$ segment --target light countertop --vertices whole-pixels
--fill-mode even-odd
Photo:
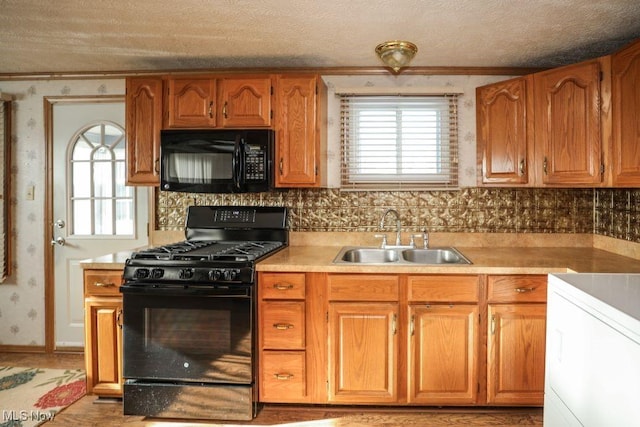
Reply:
[[[356,265],[332,264],[333,260],[341,248],[336,246],[291,246],[258,263],[256,267],[256,271],[291,272],[348,272],[395,273],[443,273],[466,274],[540,274],[578,272],[601,273],[640,273],[640,260],[618,255],[604,250],[590,248],[560,247],[468,247],[457,246],[455,247],[473,263],[469,265],[440,265],[418,266],[404,264],[398,265],[389,264],[379,265]]]
[[[432,233],[430,247],[453,246],[472,261],[472,265],[448,265],[416,266],[404,264],[398,265],[339,265],[331,263],[343,246],[361,246],[376,247],[379,243],[372,233],[291,232],[290,246],[258,263],[256,267],[257,271],[306,272],[435,273],[478,274],[537,274],[560,273],[640,273],[640,244],[628,243],[616,239],[598,238],[596,243],[605,249],[595,248],[593,235],[573,234],[520,234],[476,233]],[[85,269],[123,269],[126,261],[134,250],[105,255],[80,261],[81,267]],[[156,246],[181,239],[173,234],[163,241],[154,242]],[[622,253],[629,256],[618,255]]]

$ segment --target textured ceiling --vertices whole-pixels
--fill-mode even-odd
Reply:
[[[219,0],[0,0],[0,73],[9,74],[234,68],[327,67],[377,67],[381,64],[373,52],[377,43],[394,39],[409,40],[418,45],[419,51],[411,65],[418,66],[507,67],[553,67],[609,53],[635,38],[640,38],[640,0]]]

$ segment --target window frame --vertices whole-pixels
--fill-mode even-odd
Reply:
[[[341,123],[340,152],[341,156],[340,175],[340,190],[411,190],[458,189],[458,93],[418,94],[361,94],[345,93],[339,94]],[[440,171],[423,173],[359,173],[362,154],[358,152],[363,146],[352,138],[359,138],[360,122],[363,112],[382,112],[387,109],[395,112],[395,131],[389,131],[389,141],[394,134],[400,149],[394,150],[397,160],[405,150],[416,149],[415,141],[426,138],[436,142],[431,145],[435,150],[428,147],[419,151],[419,155],[435,157],[434,165]],[[435,111],[437,116],[434,126],[438,128],[435,135],[426,135],[433,127],[424,128],[425,133],[416,138],[407,138],[403,144],[402,135],[405,130],[401,127],[404,114],[426,112]],[[372,152],[374,156],[381,153],[384,149],[377,150],[373,148]],[[416,120],[411,130],[416,131],[420,126]],[[376,103],[388,103],[386,107],[376,107]],[[374,130],[376,125],[371,123],[368,131]]]
[[[136,204],[136,193],[135,188],[128,187],[129,194],[119,195],[116,190],[117,184],[116,172],[118,168],[117,164],[120,163],[120,169],[126,175],[126,154],[120,158],[115,155],[112,148],[121,144],[126,152],[126,134],[125,129],[117,123],[106,120],[99,120],[84,125],[78,129],[70,140],[67,150],[67,195],[66,206],[69,228],[69,235],[75,238],[94,239],[131,239],[137,235]],[[95,163],[110,163],[111,173],[111,196],[95,196]],[[82,135],[96,127],[101,127],[101,139],[100,144],[92,148],[89,160],[78,160],[73,158],[75,146],[82,141],[92,144]],[[89,164],[89,196],[77,196],[74,192],[74,162],[84,162]],[[95,204],[96,200],[110,201],[111,207],[111,233],[96,234],[96,211]],[[88,200],[90,208],[90,233],[78,234],[76,229],[74,203],[78,200]],[[118,234],[117,220],[118,202],[124,200],[128,200],[132,203],[131,233]],[[121,131],[116,143],[104,145],[104,130],[107,125]],[[111,160],[95,160],[95,152],[102,147],[108,149],[111,153]],[[126,183],[126,177],[122,175],[122,183]]]

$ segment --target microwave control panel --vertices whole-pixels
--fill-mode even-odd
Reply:
[[[263,146],[248,144],[245,154],[245,180],[250,181],[263,181],[267,179],[267,168],[266,164],[267,160],[267,153]]]

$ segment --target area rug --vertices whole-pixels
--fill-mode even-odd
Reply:
[[[57,413],[86,394],[86,378],[84,370],[47,369],[41,368],[13,367],[0,367],[0,427],[35,427],[53,419]]]

